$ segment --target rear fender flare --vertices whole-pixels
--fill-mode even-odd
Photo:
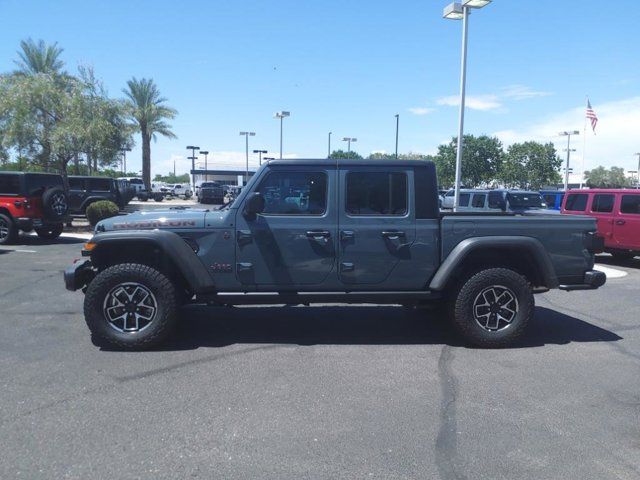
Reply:
[[[437,291],[444,290],[450,280],[471,254],[483,249],[489,249],[502,248],[521,251],[532,255],[535,260],[535,266],[543,281],[545,288],[557,288],[559,284],[551,259],[540,241],[532,237],[512,236],[488,236],[468,238],[462,241],[454,248],[444,261],[430,282],[429,289]]]

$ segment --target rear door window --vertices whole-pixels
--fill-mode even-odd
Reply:
[[[20,175],[8,174],[0,175],[0,195],[16,195],[20,194]]]
[[[407,175],[403,172],[350,172],[347,176],[347,200],[346,209],[348,214],[353,215],[405,215],[408,210]]]
[[[613,209],[615,198],[614,194],[594,194],[591,210],[593,212],[605,213],[609,213],[613,211]]]
[[[485,204],[486,196],[486,194],[474,194],[472,202],[472,207],[477,208],[484,208]]]
[[[555,194],[544,194],[543,197],[545,202],[549,208],[553,208],[555,206],[556,196]]]
[[[111,191],[111,179],[96,178],[92,178],[88,180],[89,190],[94,191],[107,192]]]
[[[469,205],[470,195],[469,193],[461,193],[459,196],[459,206],[462,207],[466,207]]]
[[[578,194],[569,194],[567,198],[565,206],[565,210],[570,211],[585,211],[587,203],[588,198],[588,194],[584,193]]]
[[[640,194],[635,195],[622,195],[622,200],[620,209],[621,213],[629,214],[633,214],[640,215]]]

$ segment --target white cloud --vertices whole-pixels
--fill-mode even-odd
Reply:
[[[422,107],[413,107],[408,109],[408,111],[416,115],[423,116],[421,115],[426,115],[436,110],[434,108]]]
[[[470,109],[484,111],[494,110],[499,108],[502,106],[497,95],[466,95],[465,100],[466,107]],[[437,105],[452,106],[460,106],[460,99],[458,95],[453,95],[451,96],[443,97],[436,100]]]
[[[601,165],[606,166],[619,166],[629,170],[637,169],[637,158],[632,155],[639,150],[638,139],[638,130],[640,126],[640,96],[601,104],[591,102],[599,120],[596,130],[596,135],[592,134],[591,125],[587,123],[586,137],[583,133],[586,105],[555,114],[524,127],[498,131],[493,134],[500,138],[507,146],[513,143],[531,140],[542,142],[553,142],[561,157],[565,157],[566,137],[558,137],[559,132],[569,130],[579,130],[580,134],[571,138],[571,148],[578,150],[572,156],[574,172],[581,169],[583,156],[585,156],[585,170]],[[586,150],[584,143],[586,138]]]
[[[502,97],[509,98],[516,100],[522,100],[539,97],[543,97],[547,96],[552,95],[552,93],[543,91],[537,91],[525,85],[515,84],[502,88],[501,95]]]

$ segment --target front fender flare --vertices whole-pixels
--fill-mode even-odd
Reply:
[[[180,272],[194,293],[210,293],[215,291],[215,285],[211,276],[192,248],[178,235],[174,232],[161,230],[121,231],[98,233],[89,241],[95,245],[91,252],[92,258],[106,248],[114,246],[125,248],[132,245],[141,243],[152,244],[161,250],[172,262]]]
[[[532,237],[516,236],[488,236],[486,237],[474,237],[463,240],[451,251],[430,282],[429,289],[437,291],[442,291],[458,269],[469,255],[479,250],[491,248],[499,248],[523,251],[532,255],[536,263],[536,268],[541,275],[545,288],[557,288],[559,284],[551,259],[540,241]]]

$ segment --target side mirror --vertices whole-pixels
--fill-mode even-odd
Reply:
[[[261,194],[257,192],[252,192],[247,198],[244,209],[244,216],[254,218],[257,214],[262,213],[265,207],[265,199]]]

